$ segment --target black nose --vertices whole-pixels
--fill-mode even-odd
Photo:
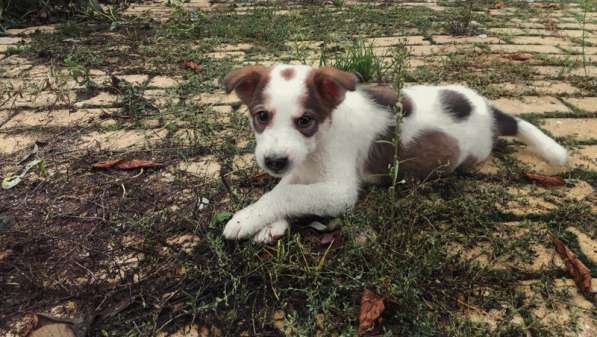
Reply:
[[[278,173],[283,171],[288,165],[288,158],[286,157],[266,157],[265,160],[265,164],[268,169],[274,172]]]

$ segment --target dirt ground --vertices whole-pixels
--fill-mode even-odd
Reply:
[[[15,187],[0,190],[0,336],[317,336],[356,336],[361,294],[366,287],[383,297],[386,309],[367,336],[594,336],[597,328],[595,297],[597,290],[597,180],[597,8],[588,1],[537,2],[507,1],[450,2],[446,1],[379,1],[228,2],[152,0],[136,3],[119,12],[73,18],[58,24],[10,29],[0,39],[0,178],[19,175],[32,160],[40,160]],[[252,154],[254,143],[244,109],[234,95],[224,95],[220,80],[230,69],[245,64],[304,63],[319,65],[323,58],[333,59],[353,48],[353,40],[368,42],[385,69],[376,80],[400,86],[418,83],[464,83],[487,95],[498,108],[533,122],[570,149],[570,164],[559,167],[547,165],[512,139],[500,140],[491,159],[471,172],[388,189],[366,187],[356,208],[330,223],[342,226],[321,232],[301,222],[276,244],[266,246],[224,241],[220,232],[230,215],[276,184],[257,169]],[[552,237],[560,238],[589,270],[593,289],[580,291],[554,247]],[[162,166],[129,171],[93,168],[93,163],[116,159],[150,160]],[[547,187],[531,182],[524,173],[562,176],[565,186]]]

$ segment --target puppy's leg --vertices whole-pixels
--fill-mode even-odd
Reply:
[[[279,238],[284,235],[289,226],[289,222],[284,219],[283,220],[279,220],[271,224],[264,227],[252,238],[255,243],[266,244],[271,243],[275,241]]]
[[[291,217],[307,215],[330,216],[335,216],[354,206],[358,197],[358,181],[355,175],[350,177],[345,176],[338,180],[315,183],[309,185],[297,184],[293,185],[281,184],[271,191],[263,196],[255,203],[237,212],[224,228],[224,236],[229,239],[241,239],[255,234],[269,224]]]

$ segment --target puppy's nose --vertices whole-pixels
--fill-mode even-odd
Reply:
[[[288,157],[276,157],[270,156],[272,157],[266,157],[265,160],[265,164],[267,168],[276,173],[283,172],[281,171],[285,170],[288,165]]]

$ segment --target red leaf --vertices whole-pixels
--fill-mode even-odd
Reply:
[[[530,173],[524,173],[524,174],[527,178],[533,182],[537,183],[544,186],[548,186],[552,187],[563,186],[566,184],[563,178],[562,178],[558,176],[547,176]]]
[[[113,168],[123,170],[129,170],[141,168],[156,168],[164,166],[162,164],[151,161],[143,160],[132,159],[134,160],[110,160],[96,163],[92,165],[93,168],[97,168],[106,169]]]
[[[327,245],[334,242],[336,240],[335,233],[326,233],[321,237],[320,242],[321,245]]]
[[[184,67],[188,69],[192,70],[198,73],[203,70],[203,66],[194,62],[195,61],[190,60],[183,62]]]
[[[568,273],[573,277],[576,284],[578,288],[582,291],[586,293],[590,293],[592,288],[591,283],[592,280],[590,271],[576,256],[563,242],[556,237],[552,236],[552,240],[555,246],[555,248],[560,257],[563,259],[566,265]]]
[[[93,168],[110,168],[114,167],[117,163],[121,162],[123,160],[110,160],[106,161],[98,162],[92,165]]]
[[[361,300],[361,304],[359,316],[359,326],[358,330],[359,336],[371,329],[384,311],[385,307],[384,303],[383,298],[368,289],[364,289]]]
[[[123,170],[128,170],[142,168],[156,168],[164,166],[160,163],[156,163],[152,161],[142,160],[138,160],[134,159],[132,160],[124,160],[117,164],[116,163],[116,168]]]

